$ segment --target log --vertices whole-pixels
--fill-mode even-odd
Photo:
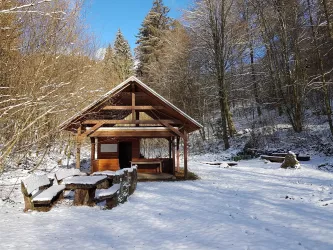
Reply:
[[[297,160],[302,161],[310,161],[310,156],[297,156]]]
[[[282,163],[284,161],[284,157],[277,156],[261,155],[260,158],[263,159],[270,160],[268,161]]]
[[[297,160],[302,161],[308,161],[310,160],[310,156],[305,156],[307,155],[301,156],[298,154],[296,154],[296,156]],[[286,153],[273,153],[269,155],[275,156],[284,157],[288,154]]]

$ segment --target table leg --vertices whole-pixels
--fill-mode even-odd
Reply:
[[[91,206],[95,205],[94,201],[95,193],[95,189],[97,188],[93,188],[89,189],[75,189],[74,201],[74,205],[77,206],[86,205]]]

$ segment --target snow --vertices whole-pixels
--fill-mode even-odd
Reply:
[[[30,194],[35,190],[39,188],[40,187],[50,185],[50,181],[47,176],[48,175],[35,175],[33,174],[23,180],[23,182],[27,190],[27,193]]]
[[[33,201],[50,201],[60,192],[65,189],[65,185],[55,185],[48,188],[48,189],[39,194],[35,197],[34,196]]]
[[[59,169],[55,174],[58,181],[63,180],[65,178],[72,176],[82,175],[86,175],[86,174],[81,172],[80,170],[75,168],[70,168],[72,169]]]
[[[107,170],[105,171],[101,171],[95,172],[91,175],[98,175],[96,176],[100,175],[115,176],[116,174],[116,172],[114,171]]]
[[[319,171],[314,167],[325,162],[332,162],[332,158],[312,156],[311,162],[301,162],[302,169],[280,169],[280,163],[270,163],[257,159],[238,162],[238,166],[227,168],[200,163],[224,158],[220,155],[209,154],[192,157],[189,163],[190,170],[199,175],[201,179],[196,181],[158,182],[148,182],[138,183],[137,189],[127,202],[111,210],[103,210],[100,206],[90,207],[86,206],[78,207],[72,206],[72,200],[65,200],[55,205],[49,213],[35,212],[23,213],[23,199],[19,189],[13,191],[12,201],[0,200],[0,249],[152,249],[225,249],[333,249],[333,173]]]
[[[120,184],[114,184],[114,185],[107,189],[97,189],[95,193],[95,197],[98,198],[100,198],[112,195],[117,192],[120,188]]]
[[[73,177],[67,178],[63,180],[62,184],[78,184],[89,185],[93,185],[102,180],[108,178],[104,176],[77,176]]]

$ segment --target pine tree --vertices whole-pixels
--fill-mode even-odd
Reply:
[[[133,74],[134,68],[134,61],[131,52],[130,47],[128,42],[124,37],[120,29],[119,29],[117,33],[115,42],[114,43],[114,63],[115,71],[121,81],[126,79]]]
[[[106,51],[103,61],[104,65],[103,66],[104,75],[106,82],[113,83],[118,83],[124,80],[133,75],[134,71],[134,62],[128,42],[124,37],[120,29],[119,29],[116,35],[116,38],[113,47],[109,44]]]
[[[112,46],[111,47],[110,43],[106,49],[105,55],[103,61],[103,76],[107,85],[111,84],[112,85],[118,83],[120,79],[117,78],[115,74],[114,61],[114,52]]]
[[[154,62],[159,61],[159,53],[162,49],[163,46],[161,42],[161,38],[164,32],[169,29],[171,19],[167,15],[170,10],[168,7],[164,6],[162,0],[155,0],[151,9],[145,18],[139,31],[137,43],[138,45],[136,49],[136,58],[139,62],[137,69],[137,74],[147,80],[147,77],[149,69],[149,65]]]

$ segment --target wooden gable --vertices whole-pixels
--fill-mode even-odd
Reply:
[[[74,132],[78,132],[79,129],[83,129],[83,136],[101,137],[107,136],[158,137],[182,136],[184,131],[188,133],[192,132],[203,127],[197,122],[135,77],[131,77],[109,92],[60,125],[60,129]]]

